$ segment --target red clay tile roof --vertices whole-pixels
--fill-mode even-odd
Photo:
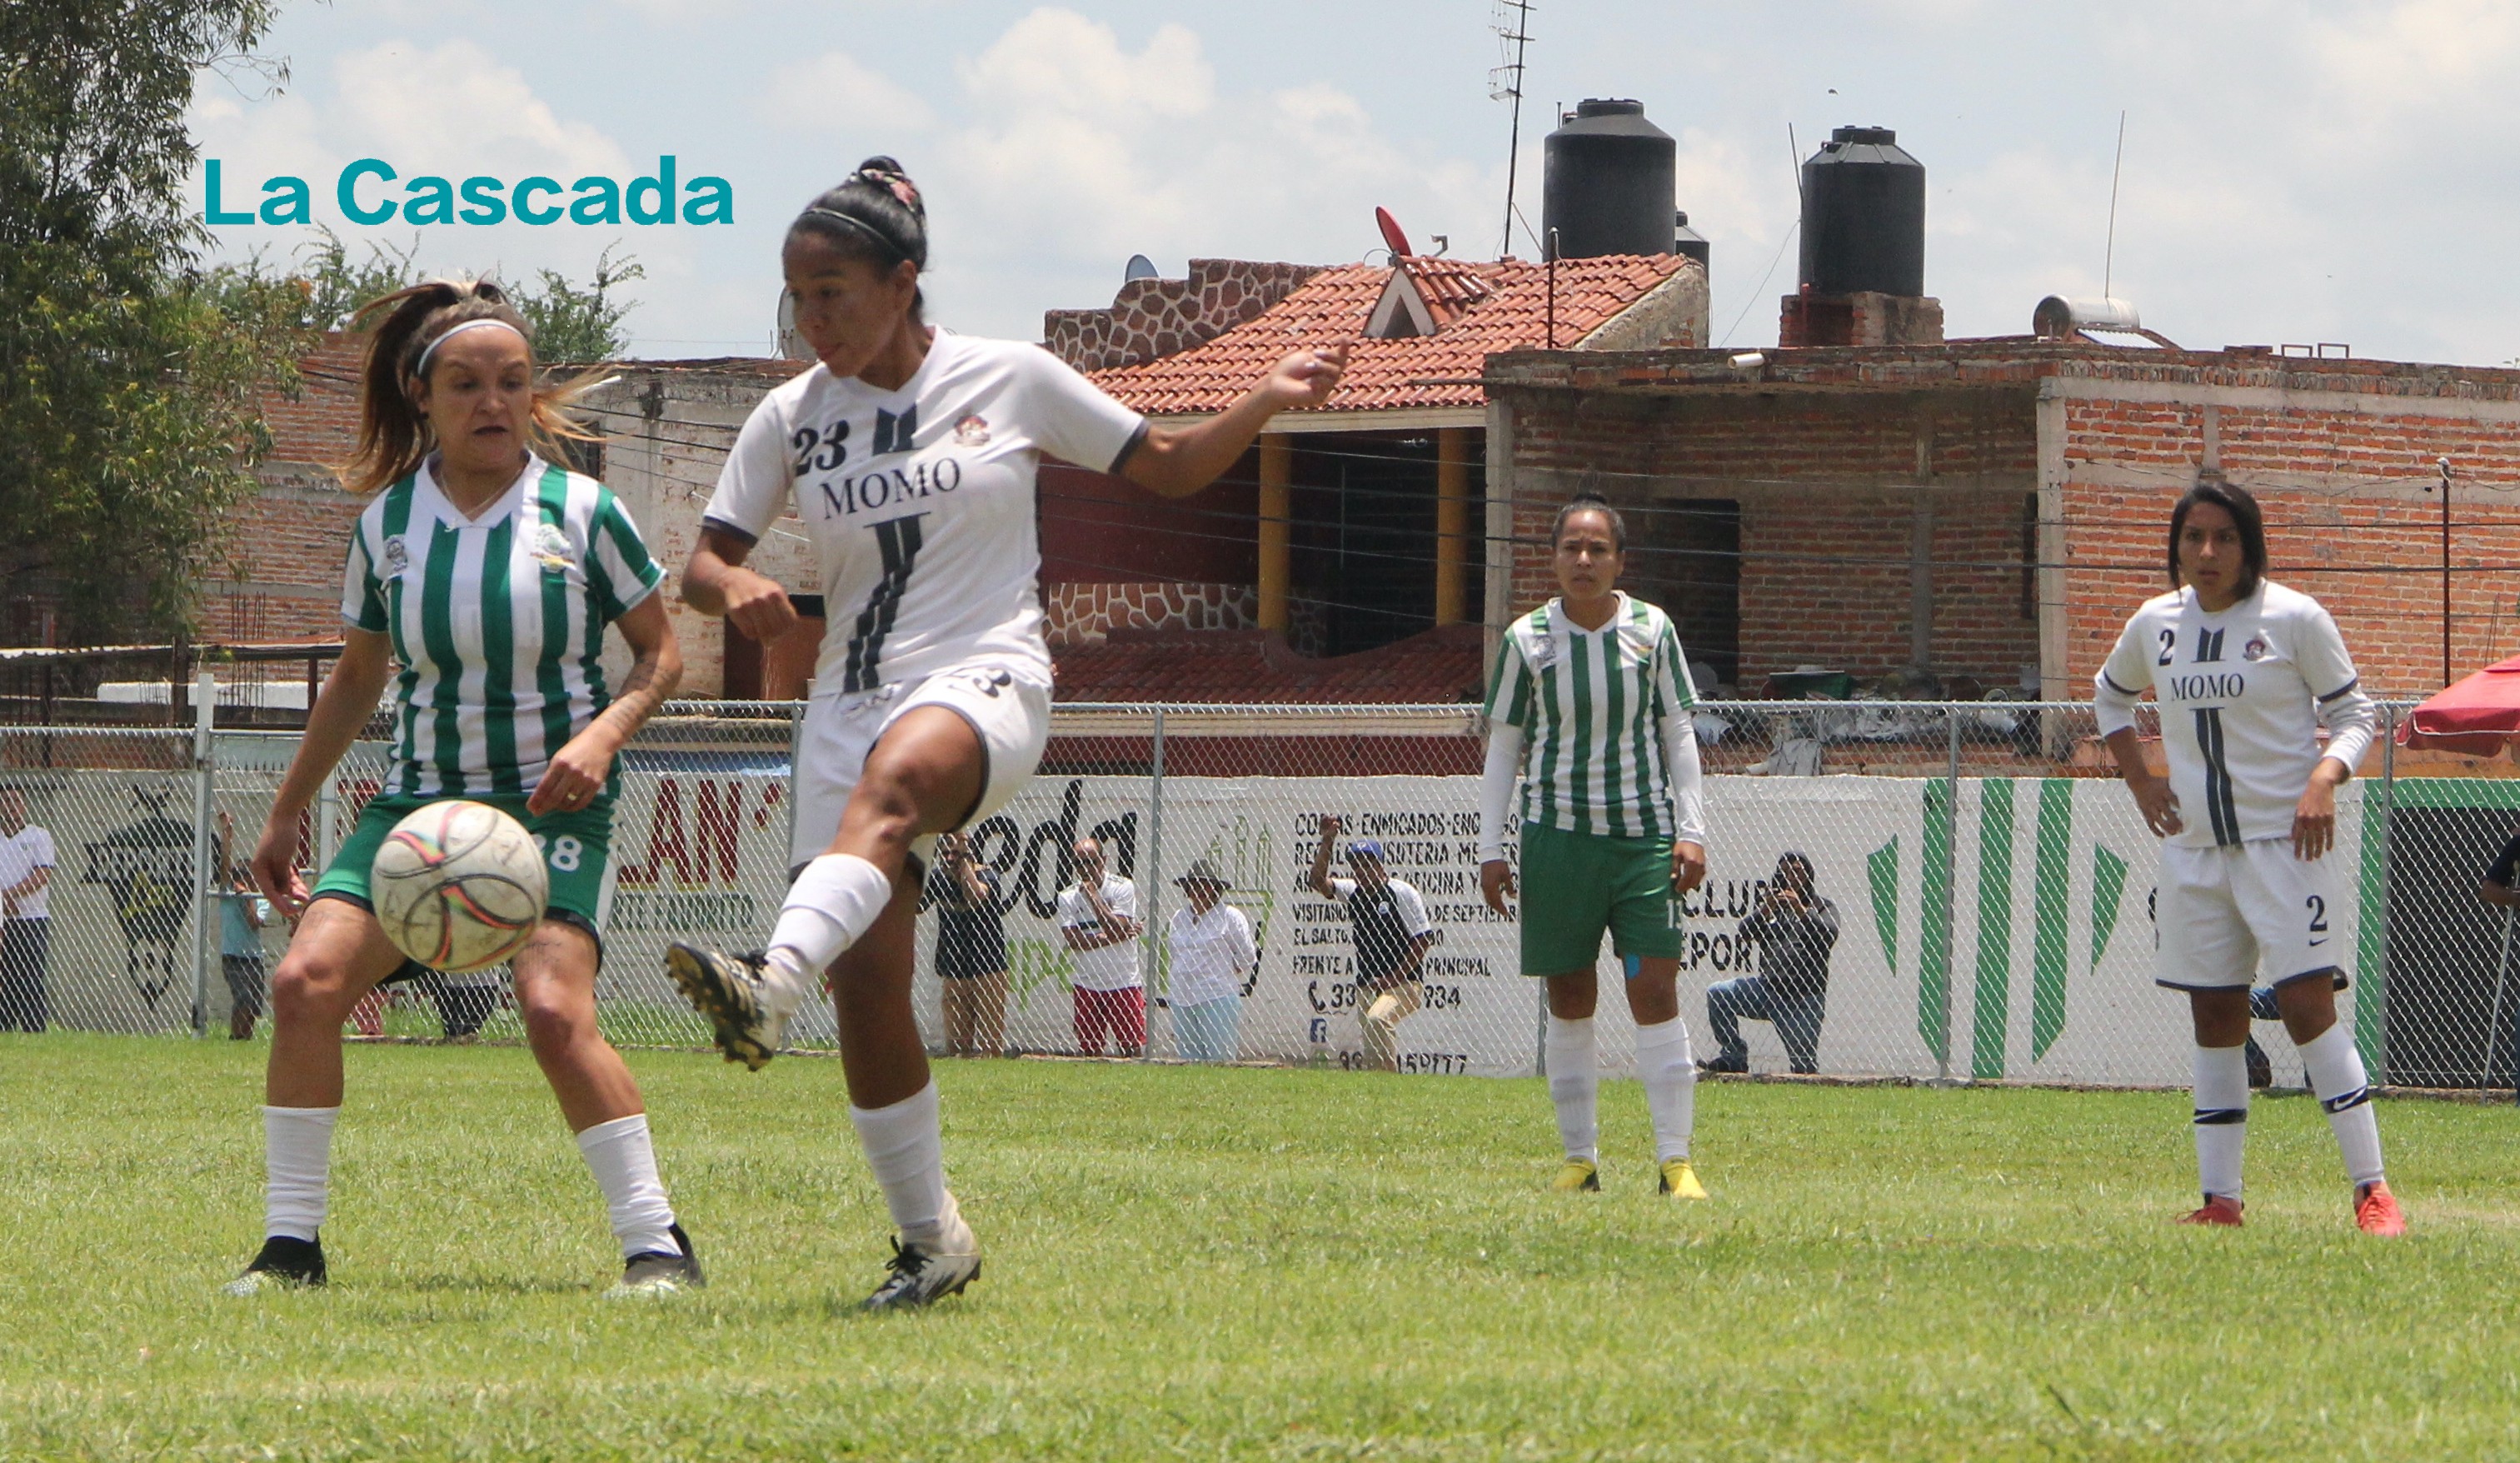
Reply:
[[[1103,643],[1056,649],[1057,700],[1063,702],[1159,702],[1177,704],[1256,704],[1378,705],[1449,704],[1478,696],[1483,686],[1483,629],[1477,625],[1454,625],[1427,631],[1377,649],[1336,658],[1315,659],[1296,655],[1275,631],[1115,631]]]
[[[1478,379],[1489,352],[1545,346],[1551,304],[1548,265],[1522,261],[1482,262],[1414,258],[1404,261],[1440,329],[1432,336],[1391,340],[1357,339],[1393,272],[1387,266],[1348,265],[1326,269],[1260,315],[1196,347],[1141,364],[1088,373],[1103,389],[1141,412],[1162,415],[1216,412],[1228,407],[1284,354],[1303,345],[1354,343],[1348,374],[1322,413],[1484,405]],[[1560,261],[1554,269],[1555,344],[1569,347],[1642,298],[1687,264],[1684,256],[1616,255]]]

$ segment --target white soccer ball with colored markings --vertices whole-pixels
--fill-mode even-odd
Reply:
[[[452,973],[473,972],[506,961],[522,947],[545,913],[550,884],[542,853],[522,825],[503,811],[479,802],[456,800],[430,803],[402,819],[382,844],[372,864],[370,892],[376,914],[390,941],[409,958],[430,969]]]

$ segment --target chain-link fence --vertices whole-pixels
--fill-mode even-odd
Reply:
[[[1128,1050],[1132,1034],[1111,1009],[1144,1000],[1144,1054],[1508,1075],[1537,1070],[1542,992],[1519,974],[1517,927],[1479,897],[1475,812],[1483,728],[1475,707],[1058,707],[1041,772],[1012,804],[970,831],[974,859],[993,874],[1006,979],[956,983],[952,1003],[1007,1051]],[[1760,970],[1761,942],[1743,931],[1788,851],[1808,859],[1817,902],[1836,924],[1823,995],[1736,1026],[1754,1073],[1797,1067],[1782,1035],[1816,1030],[1808,1065],[1826,1074],[2179,1085],[2188,1078],[2186,1009],[2151,983],[2156,851],[2082,704],[1811,702],[1710,704],[1698,721],[1710,782],[1712,875],[1687,901],[1682,1002],[1701,1056],[1719,1051],[1717,1020],[1742,1007],[1729,983]],[[225,1030],[237,1000],[224,955],[283,949],[285,928],[248,929],[232,873],[260,828],[296,739],[289,733],[0,728],[0,770],[58,846],[46,988],[54,1026],[127,1031]],[[2510,1085],[2520,1020],[2519,957],[2506,915],[2477,898],[2483,873],[2520,816],[2520,779],[2399,775],[2386,742],[2340,799],[2338,848],[2351,895],[2328,916],[2357,983],[2343,1004],[2373,1070],[2404,1085]],[[785,894],[788,857],[792,705],[676,703],[624,754],[600,995],[607,1030],[623,1043],[688,1045],[707,1039],[661,971],[669,939],[758,947]],[[1387,870],[1420,895],[1430,933],[1419,982],[1383,1051],[1364,1021],[1349,910],[1311,880],[1325,813],[1350,838],[1378,839]],[[362,1030],[520,1035],[495,977],[438,982],[359,1013]],[[1131,889],[1141,938],[1107,951],[1078,951],[1060,917],[1077,840],[1092,835]],[[1183,872],[1202,859],[1249,929],[1256,959],[1228,982],[1175,946]],[[382,745],[363,742],[338,772],[300,839],[309,875],[329,857],[386,766]],[[921,917],[919,1010],[933,1046],[947,1039],[934,908]],[[1604,1061],[1624,1062],[1632,1030],[1615,980],[1603,980]],[[830,1013],[817,1008],[790,1034],[804,1046],[833,1041]],[[2278,1083],[2299,1081],[2288,1041],[2269,1040]],[[1191,910],[1179,938],[1195,944],[1206,928]]]

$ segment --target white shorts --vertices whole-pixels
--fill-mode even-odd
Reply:
[[[2272,985],[2311,976],[2342,975],[2346,953],[2342,943],[2338,854],[2307,862],[2296,857],[2290,838],[2275,838],[2212,848],[2164,844],[2156,907],[2158,984],[2181,989],[2247,988],[2262,969]]]
[[[1044,753],[1049,734],[1051,692],[995,665],[973,664],[940,672],[921,680],[832,697],[816,696],[809,702],[798,734],[793,784],[796,799],[790,856],[793,869],[828,851],[872,748],[886,729],[911,709],[937,705],[955,712],[972,727],[984,750],[983,791],[958,827],[982,820],[1005,806],[1032,776]],[[911,850],[923,863],[932,862],[933,834],[915,840]]]

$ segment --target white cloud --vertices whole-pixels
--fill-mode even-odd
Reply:
[[[933,121],[932,111],[915,92],[867,68],[845,53],[834,51],[776,69],[756,108],[762,118],[775,126],[817,128],[848,132],[922,130]]]

